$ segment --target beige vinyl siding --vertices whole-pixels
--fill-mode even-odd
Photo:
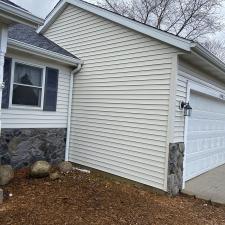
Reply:
[[[75,76],[71,125],[71,137],[69,153],[69,160],[73,162],[98,169],[161,189],[166,190],[167,155],[168,145],[167,141],[168,131],[168,120],[170,89],[170,82],[172,70],[172,59],[177,50],[167,45],[90,13],[73,6],[69,6],[46,32],[46,36],[82,59],[85,63],[81,72]]]
[[[67,128],[67,118],[69,99],[69,86],[71,69],[57,64],[51,61],[45,60],[35,57],[31,55],[25,55],[21,53],[8,52],[7,56],[20,61],[31,64],[43,66],[48,66],[59,70],[58,90],[57,101],[57,108],[56,112],[47,112],[40,109],[30,110],[32,109],[16,109],[14,108],[2,109],[2,128]]]
[[[199,69],[188,64],[181,60],[179,63],[178,78],[177,84],[176,105],[176,114],[174,128],[174,142],[184,142],[184,133],[185,125],[183,113],[179,108],[180,101],[186,101],[187,95],[187,89],[188,81],[196,82],[201,84],[203,81],[204,85],[205,85],[209,84],[222,89],[225,89],[221,82],[217,79],[215,78],[211,75],[204,72]]]

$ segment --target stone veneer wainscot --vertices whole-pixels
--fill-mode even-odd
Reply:
[[[169,145],[169,153],[168,172],[168,193],[173,196],[177,195],[182,189],[183,181],[183,171],[184,151],[184,143],[174,143]]]
[[[11,164],[15,168],[20,168],[28,166],[38,160],[46,160],[51,163],[54,164],[64,160],[65,155],[66,135],[66,129],[61,128],[57,129],[38,129],[2,129],[0,140],[0,164]]]

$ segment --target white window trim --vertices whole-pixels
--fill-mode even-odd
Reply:
[[[43,109],[44,104],[45,86],[46,68],[47,67],[42,65],[36,64],[34,64],[29,62],[16,59],[12,59],[11,76],[10,89],[9,106],[10,109],[17,109],[34,110],[38,110],[42,111]],[[42,69],[42,85],[41,102],[41,106],[32,106],[20,105],[12,104],[13,90],[14,80],[15,68],[15,64],[17,63],[24,64],[24,65],[36,67]]]

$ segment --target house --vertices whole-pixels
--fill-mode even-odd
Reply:
[[[28,109],[12,111],[17,113],[10,113],[10,108],[3,110],[2,124],[4,128],[15,129],[15,125],[26,128],[28,133],[44,124],[44,128],[67,128],[67,137],[65,159],[78,164],[93,168],[138,182],[176,195],[185,185],[188,180],[225,163],[225,70],[225,64],[197,43],[170,34],[132,20],[80,0],[61,0],[49,15],[43,25],[36,31],[72,54],[84,61],[83,69],[73,77],[69,75],[71,70],[62,74],[66,75],[62,79],[67,85],[59,86],[57,108],[62,109],[59,114],[43,112]],[[28,145],[36,141],[36,135],[29,135]],[[63,97],[59,97],[60,93],[66,93],[68,101],[64,103]],[[80,68],[81,61],[77,61],[75,67]],[[47,150],[53,147],[45,145],[43,149]],[[26,117],[18,119],[21,114]],[[69,77],[71,81],[69,92]],[[18,145],[13,143],[11,148]]]
[[[85,61],[85,63],[80,73],[75,76],[69,139],[69,146],[67,150],[67,159],[73,162],[98,169],[170,192],[175,193],[190,179],[225,163],[225,122],[224,117],[225,79],[225,65],[205,49],[198,44],[142,24],[82,1],[76,0],[62,0],[49,15],[44,25],[37,31]],[[192,116],[183,116],[187,113],[190,107],[192,108]],[[185,110],[180,107],[182,100]]]
[[[0,1],[1,39],[1,71],[4,70],[4,74],[0,78],[5,87],[0,89],[1,120],[0,157],[0,164],[11,164],[16,168],[27,166],[37,160],[46,159],[52,163],[64,160],[65,150],[67,121],[69,104],[70,85],[71,77],[75,73],[74,69],[78,68],[81,62],[78,58],[45,37],[35,31],[39,25],[43,24],[43,20],[34,16],[25,10],[9,1]]]

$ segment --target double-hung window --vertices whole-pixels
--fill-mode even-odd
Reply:
[[[5,109],[9,108],[30,109],[34,110],[36,109],[46,111],[52,111],[56,112],[57,108],[58,82],[59,74],[59,70],[55,68],[48,67],[44,65],[33,65],[29,63],[23,62],[7,57],[5,58],[3,79],[5,86],[2,93],[2,103],[1,107]]]
[[[45,79],[44,74],[44,68],[29,65],[17,62],[15,62],[14,67],[14,72],[12,78],[11,104],[13,106],[20,106],[37,107],[42,108],[43,104],[44,80]]]

